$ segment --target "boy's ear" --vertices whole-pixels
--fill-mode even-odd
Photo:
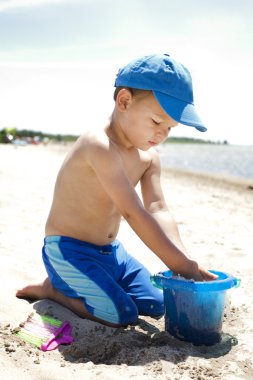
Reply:
[[[119,110],[123,112],[131,105],[133,98],[132,94],[128,89],[124,88],[118,92],[116,99],[116,103]]]

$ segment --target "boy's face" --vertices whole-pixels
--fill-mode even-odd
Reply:
[[[144,92],[143,94],[133,97],[131,93],[126,89],[122,89],[119,93],[116,102],[119,109],[121,118],[120,125],[125,136],[129,144],[144,151],[158,145],[167,139],[170,129],[176,126],[177,122],[173,119],[164,111],[155,98],[152,92]]]

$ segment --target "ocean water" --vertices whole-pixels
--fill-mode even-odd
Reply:
[[[162,166],[165,167],[179,168],[189,170],[209,173],[222,174],[229,176],[238,177],[248,179],[253,179],[253,146],[222,145],[200,144],[168,143],[159,147],[159,153]]]

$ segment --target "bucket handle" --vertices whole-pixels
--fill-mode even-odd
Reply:
[[[163,286],[162,286],[156,282],[155,277],[155,275],[151,275],[153,276],[150,276],[150,280],[153,286],[161,290],[163,290]]]
[[[237,278],[234,278],[234,284],[235,288],[238,288],[239,287],[241,283],[241,279]]]

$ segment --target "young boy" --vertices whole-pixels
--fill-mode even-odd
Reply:
[[[217,278],[188,257],[179,235],[177,227],[166,206],[160,183],[160,165],[158,156],[154,147],[167,139],[170,129],[176,127],[178,122],[194,127],[201,131],[206,130],[196,112],[193,103],[192,85],[190,74],[186,68],[168,55],[148,55],[132,62],[119,70],[115,84],[115,106],[108,125],[99,133],[89,132],[79,138],[66,158],[59,172],[55,187],[53,202],[46,225],[43,252],[43,259],[49,277],[41,284],[28,286],[17,292],[17,297],[38,299],[49,298],[67,307],[80,316],[114,327],[137,323],[139,314],[158,317],[164,314],[163,296],[161,291],[152,286],[148,270],[125,251],[123,245],[116,239],[122,216],[146,245],[173,271],[187,278],[198,280],[212,280]],[[140,180],[143,204],[137,194],[134,187]]]

